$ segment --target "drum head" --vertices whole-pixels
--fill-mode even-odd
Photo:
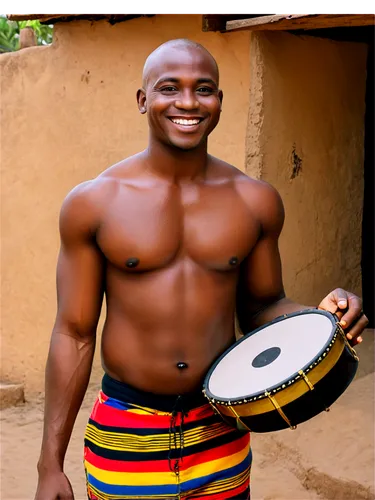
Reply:
[[[336,329],[335,317],[331,314],[324,311],[308,310],[279,318],[247,335],[240,340],[218,359],[209,372],[206,379],[206,391],[208,396],[222,401],[235,400],[254,397],[281,385],[292,379],[297,375],[299,370],[304,370],[325,351],[331,340]]]

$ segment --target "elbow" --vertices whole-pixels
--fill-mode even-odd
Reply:
[[[63,335],[71,338],[80,343],[84,344],[88,344],[95,343],[96,337],[96,326],[86,325],[72,321],[66,321],[62,322],[58,321],[54,326],[52,333],[52,337],[59,335]]]
[[[251,326],[250,315],[246,314],[246,311],[243,310],[243,308],[238,308],[236,314],[237,320],[237,324],[239,328],[241,334],[245,335],[251,331]]]
[[[248,333],[253,330],[259,326],[259,320],[267,310],[273,307],[286,298],[284,290],[280,292],[280,293],[274,296],[261,299],[258,298],[248,302],[246,306],[243,304],[238,304],[237,309],[237,318],[239,327],[242,333],[244,334]]]

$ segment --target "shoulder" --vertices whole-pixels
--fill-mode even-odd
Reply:
[[[268,210],[279,210],[283,208],[283,203],[280,195],[274,186],[265,181],[251,178],[242,173],[242,175],[238,175],[235,180],[235,185],[236,189],[243,199],[246,204],[251,208],[254,206],[259,206],[259,211]]]
[[[247,175],[236,167],[217,158],[211,156],[212,168],[215,177],[232,183],[240,196],[242,197],[246,204],[252,205],[253,201],[257,203],[261,202],[269,208],[268,204],[282,206],[282,201],[279,193],[273,186],[265,181],[252,178]]]
[[[257,180],[244,175],[236,180],[236,188],[241,197],[249,209],[253,217],[259,221],[264,232],[280,233],[284,223],[285,215],[282,199],[278,191],[270,184],[262,180]]]
[[[90,211],[94,209],[100,205],[101,200],[105,199],[115,188],[115,183],[110,178],[104,177],[102,174],[96,178],[85,181],[77,185],[68,193],[63,202],[62,207],[62,213],[73,210],[73,211],[90,209]]]
[[[126,159],[124,161],[110,167],[104,171],[97,177],[83,182],[74,187],[67,195],[64,200],[61,207],[59,223],[61,232],[63,236],[69,233],[76,233],[93,235],[98,228],[105,212],[109,205],[116,195],[119,189],[124,176],[119,173],[126,171]]]
[[[251,178],[234,166],[213,157],[216,171],[227,178],[228,181],[231,181],[236,191],[241,199],[247,207],[252,217],[258,220],[264,231],[274,231],[279,233],[282,228],[285,216],[283,203],[279,192],[270,184],[262,180]]]
[[[83,182],[73,188],[67,195],[63,202],[61,210],[61,216],[63,219],[68,218],[72,218],[90,223],[100,219],[100,217],[110,202],[116,195],[120,188],[126,184],[132,176],[132,168],[136,162],[135,157],[130,157],[111,166],[102,172],[95,178]]]
[[[102,196],[102,183],[98,182],[98,179],[93,179],[81,183],[72,189],[68,194],[64,200],[60,212],[59,223],[61,236],[65,239],[71,236],[86,235],[94,234],[98,226],[100,218],[98,202]]]

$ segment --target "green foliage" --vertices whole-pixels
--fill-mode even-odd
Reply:
[[[36,35],[38,45],[46,45],[52,42],[53,25],[42,25],[38,20],[16,21],[9,21],[4,15],[0,15],[0,53],[19,50],[19,34],[21,29],[29,26],[32,27]]]
[[[8,21],[5,17],[1,16],[0,19],[0,53],[5,52],[17,50],[19,45],[19,31],[18,26],[16,22]]]

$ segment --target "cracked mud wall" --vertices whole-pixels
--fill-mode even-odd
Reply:
[[[251,81],[246,153],[246,169],[249,174],[269,182],[279,190],[285,205],[286,219],[280,243],[286,292],[290,297],[309,305],[316,305],[331,289],[340,286],[361,294],[361,231],[363,191],[365,91],[366,69],[366,44],[339,42],[307,36],[297,36],[287,33],[265,32],[251,35]]]
[[[64,197],[78,183],[94,177],[110,165],[145,148],[147,141],[147,120],[137,112],[136,91],[141,85],[142,69],[146,56],[160,44],[170,39],[186,37],[201,43],[217,58],[224,97],[222,120],[210,139],[209,152],[243,168],[244,164],[246,127],[249,95],[249,33],[202,33],[201,15],[175,16],[163,15],[149,18],[138,18],[112,26],[105,21],[96,22],[82,21],[56,24],[53,46],[31,48],[0,56],[1,117],[2,207],[2,349],[1,380],[25,383],[26,397],[43,389],[45,361],[56,310],[55,269],[59,245],[58,226],[58,213]],[[96,378],[101,374],[98,347],[94,367]]]

